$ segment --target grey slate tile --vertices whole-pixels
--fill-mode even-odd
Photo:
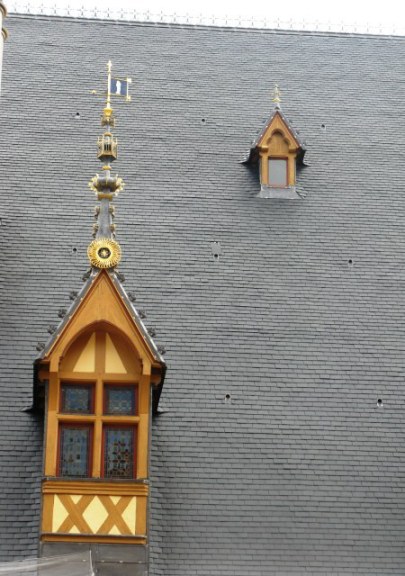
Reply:
[[[116,167],[128,185],[117,201],[117,233],[122,246],[126,289],[137,293],[137,307],[147,310],[147,323],[157,330],[156,341],[166,347],[167,376],[160,406],[166,412],[154,419],[152,453],[151,576],[340,575],[397,576],[404,572],[405,495],[404,288],[405,275],[403,132],[400,121],[405,117],[404,38],[231,30],[11,16],[7,23],[11,34],[5,50],[0,117],[7,144],[0,149],[3,178],[0,233],[4,250],[0,280],[1,358],[0,447],[0,558],[5,560],[37,554],[43,428],[38,418],[21,411],[31,404],[33,366],[37,342],[47,340],[47,326],[58,322],[58,309],[70,306],[69,291],[80,289],[87,265],[86,248],[91,236],[93,200],[86,183],[99,168],[95,155],[100,103],[88,94],[103,83],[105,61],[110,56],[116,69],[134,77],[133,105],[117,112],[120,155]],[[307,143],[307,167],[298,174],[306,199],[296,204],[257,199],[258,179],[239,162],[271,110],[270,92],[276,80],[284,91],[283,109]],[[221,242],[221,259],[212,261],[211,242]],[[105,54],[104,35],[108,36],[109,54]]]

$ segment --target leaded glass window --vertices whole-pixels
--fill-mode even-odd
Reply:
[[[62,384],[62,391],[61,412],[66,413],[77,413],[88,414],[93,412],[93,387],[88,385],[80,385]]]
[[[60,476],[65,477],[89,477],[89,453],[91,430],[90,426],[66,426],[62,425],[60,435]]]
[[[105,427],[104,434],[104,476],[108,478],[134,478],[134,443],[135,429],[132,427],[120,427]]]
[[[136,412],[136,386],[125,386],[105,385],[105,395],[104,408],[105,414],[113,415],[134,415]]]

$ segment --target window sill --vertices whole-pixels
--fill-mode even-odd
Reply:
[[[295,186],[285,187],[280,188],[272,187],[262,184],[261,189],[257,197],[263,198],[293,200],[300,200],[301,198],[297,193]]]
[[[88,483],[105,484],[109,483],[118,484],[137,484],[142,485],[149,484],[149,480],[145,478],[130,479],[114,478],[74,477],[58,477],[50,476],[48,477],[43,477],[42,482],[71,483]]]

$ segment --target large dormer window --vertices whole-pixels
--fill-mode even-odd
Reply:
[[[117,332],[109,332],[101,328],[81,336],[71,346],[62,360],[60,373],[64,375],[57,388],[59,411],[49,419],[56,418],[55,427],[58,431],[58,445],[56,475],[63,478],[80,478],[87,477],[132,479],[136,478],[137,465],[137,429],[139,424],[138,405],[138,386],[141,370],[140,360],[135,353],[129,354],[128,345]]]
[[[272,114],[252,146],[244,162],[251,164],[259,162],[260,188],[259,197],[292,199],[299,198],[296,189],[296,164],[302,164],[305,149],[296,132],[291,126],[282,112],[279,101],[279,91],[275,101],[275,107]]]
[[[162,379],[163,364],[155,346],[115,276],[109,272],[102,270],[90,278],[66,322],[62,321],[59,329],[52,337],[38,362],[38,379],[46,388],[46,429],[41,538],[42,542],[83,542],[135,544],[147,545],[148,478],[148,461],[152,407]]]

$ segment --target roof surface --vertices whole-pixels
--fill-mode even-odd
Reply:
[[[122,246],[126,290],[136,292],[136,306],[147,310],[146,325],[157,329],[156,343],[165,345],[168,369],[160,406],[164,412],[153,423],[151,538],[151,576],[190,576],[328,574],[400,575],[405,570],[405,360],[404,286],[405,282],[404,195],[405,38],[123,24],[111,22],[11,16],[6,23],[11,34],[5,49],[0,117],[3,137],[0,153],[3,178],[0,233],[2,238],[1,313],[0,560],[37,554],[42,432],[41,419],[23,410],[32,404],[33,365],[37,342],[47,340],[47,325],[58,323],[58,309],[69,307],[69,292],[80,289],[87,262],[94,202],[86,184],[97,170],[96,141],[101,103],[88,92],[103,85],[107,59],[112,58],[115,72],[134,77],[132,106],[117,110],[120,157],[115,166],[128,185],[117,201],[117,234]],[[258,198],[258,173],[239,163],[272,107],[270,92],[276,81],[283,91],[283,109],[307,143],[306,168],[298,174],[306,199],[294,202]],[[220,242],[221,256],[213,258],[212,242]]]

